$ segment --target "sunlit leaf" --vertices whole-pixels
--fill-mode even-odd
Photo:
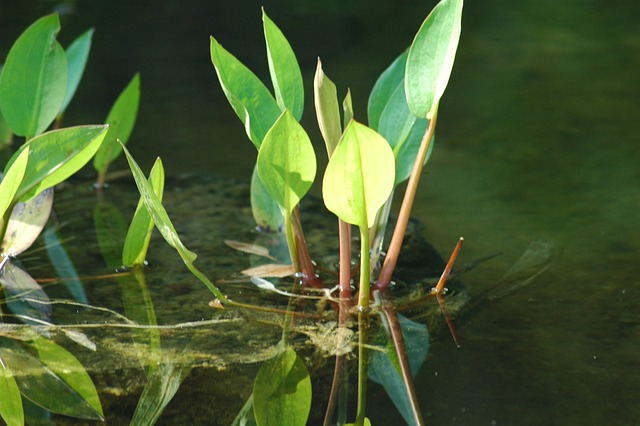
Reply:
[[[380,118],[391,96],[398,86],[403,85],[408,51],[405,51],[394,60],[388,68],[383,71],[377,80],[370,94],[367,107],[369,126],[374,130],[379,131],[379,124]]]
[[[8,426],[20,426],[24,425],[24,415],[21,395],[14,377],[9,365],[3,360],[1,352],[0,355],[0,416]]]
[[[293,265],[271,264],[266,264],[243,270],[242,274],[252,277],[274,277],[281,278],[293,275],[295,273],[295,269]]]
[[[354,117],[354,112],[352,103],[352,99],[350,89],[348,89],[343,102],[343,125],[345,129]]]
[[[322,134],[329,157],[331,156],[340,139],[342,131],[340,120],[340,114],[336,86],[323,71],[320,59],[319,58],[314,79],[314,99],[316,114],[321,134]]]
[[[94,30],[90,29],[83,33],[71,43],[65,51],[68,68],[68,72],[66,92],[62,106],[60,110],[60,115],[64,112],[74,95],[84,72],[85,66],[87,62],[91,45]]]
[[[49,257],[58,277],[63,279],[63,283],[69,292],[77,302],[88,304],[89,302],[85,293],[84,288],[79,278],[73,263],[59,238],[55,227],[50,227],[43,232],[44,243]]]
[[[98,420],[103,420],[102,412],[96,409],[49,367],[23,349],[17,346],[10,347],[0,347],[0,355],[8,365],[20,365],[20,376],[15,377],[18,387],[23,396],[39,406],[54,413],[85,419]]]
[[[291,347],[286,347],[283,351],[271,359],[263,363],[254,382],[253,394],[254,414],[258,426],[275,425],[301,426],[306,425],[311,406],[311,383],[309,374],[303,361]]]
[[[276,101],[262,82],[245,66],[219,44],[215,38],[211,37],[211,58],[222,88],[230,104],[244,125],[246,133],[255,146],[259,148],[265,135],[282,112]]]
[[[254,244],[245,243],[237,241],[231,240],[224,240],[225,244],[234,249],[243,252],[250,254],[254,254],[259,256],[268,258],[272,260],[277,260],[276,258],[270,255],[269,250],[265,247]]]
[[[58,14],[52,14],[39,19],[23,32],[9,51],[0,80],[0,108],[5,119],[14,133],[29,139],[43,132],[51,123],[59,112],[65,96],[67,81],[67,64],[64,50],[56,40],[56,36],[60,29]]]
[[[19,202],[14,207],[9,220],[2,244],[2,252],[7,255],[16,256],[29,248],[40,234],[49,218],[53,204],[54,192],[53,188],[49,188],[39,193],[36,197],[26,202]]]
[[[273,84],[277,102],[282,112],[287,108],[298,122],[301,118],[304,106],[304,90],[301,72],[295,55],[289,43],[283,33],[267,15],[263,8],[262,16],[264,25],[264,32],[267,50],[267,55],[271,79]]]
[[[38,283],[27,273],[9,261],[4,266],[0,273],[0,284],[8,307],[14,314],[22,316],[21,321],[30,324],[40,324],[40,321],[50,321],[52,310],[49,298]]]
[[[109,125],[109,129],[100,148],[95,155],[93,162],[94,169],[101,173],[105,172],[110,163],[118,157],[122,151],[121,146],[117,141],[119,140],[122,144],[126,144],[133,130],[136,120],[138,111],[140,96],[140,75],[136,74],[119,96],[113,105],[107,117],[105,124]]]
[[[76,172],[88,162],[98,149],[106,133],[108,126],[79,126],[50,131],[38,136],[21,146],[19,151],[29,147],[29,159],[26,172],[16,196],[21,201],[27,201],[42,191],[65,180]],[[17,156],[13,156],[5,170],[9,167]]]
[[[93,410],[99,418],[103,417],[102,407],[95,387],[90,377],[81,363],[67,350],[51,341],[34,334],[33,342],[41,362],[55,374],[59,377],[81,397]],[[92,414],[91,418],[95,418]]]
[[[17,157],[12,166],[7,170],[0,183],[0,218],[2,218],[7,210],[13,202],[18,189],[23,178],[26,170],[29,152],[29,148],[27,148],[21,152],[16,154]]]
[[[315,154],[310,140],[305,131],[288,110],[285,110],[266,135],[260,149],[257,161],[258,173],[261,180],[271,196],[286,213],[290,214],[295,207],[310,188],[315,177],[316,167]]]
[[[430,13],[418,31],[409,50],[405,75],[405,85],[408,104],[410,109],[415,116],[430,119],[447,85],[452,70],[461,30],[461,20],[463,4],[463,0],[442,0]]]
[[[144,264],[154,224],[144,204],[142,198],[138,204],[127,233],[122,254],[123,265],[127,266],[140,265]],[[157,158],[150,173],[149,180],[155,194],[160,202],[162,202],[164,186],[164,170],[161,159]]]
[[[377,212],[387,199],[393,188],[395,172],[393,153],[384,138],[369,128],[357,122],[352,120],[345,130],[340,142],[329,162],[323,181],[323,195],[326,207],[347,223],[358,225],[362,229],[367,229],[373,225]]]

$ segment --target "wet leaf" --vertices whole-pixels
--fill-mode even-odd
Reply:
[[[370,228],[373,224],[377,212],[387,199],[393,188],[395,171],[393,152],[382,136],[364,125],[352,120],[345,130],[340,142],[329,162],[323,181],[323,195],[326,207],[344,221],[359,226],[361,230]]]
[[[258,153],[257,166],[260,179],[271,196],[283,210],[286,214],[290,214],[312,185],[316,171],[316,162],[315,155],[311,141],[302,127],[288,110],[285,110],[266,135]]]
[[[283,33],[267,15],[263,8],[262,14],[268,61],[271,78],[275,93],[277,103],[283,112],[286,108],[290,111],[297,121],[301,120],[304,106],[304,90],[301,72],[295,55],[289,43]]]
[[[89,125],[91,126],[79,126],[50,131],[33,138],[20,147],[19,152],[29,146],[29,158],[25,174],[17,193],[16,198],[23,202],[32,198],[44,190],[65,180],[76,172],[88,162],[98,149],[106,133],[108,126],[103,125],[99,126]],[[18,155],[14,155],[6,167],[6,172]]]
[[[281,278],[293,275],[296,271],[293,265],[271,264],[265,264],[267,265],[262,265],[243,270],[242,274],[252,277],[268,277]]]
[[[8,209],[13,203],[18,189],[23,178],[27,165],[29,151],[29,147],[17,154],[16,159],[12,165],[7,171],[0,182],[0,218],[2,218]]]
[[[257,425],[286,425],[291,426],[306,425],[311,406],[311,383],[308,371],[303,361],[291,347],[286,347],[283,351],[273,358],[263,363],[254,382],[253,395],[254,413]]]
[[[416,35],[410,48],[405,73],[405,87],[409,108],[416,117],[431,119],[433,114],[446,87],[452,70],[461,30],[461,20],[463,0],[441,0],[426,18]]]
[[[254,244],[246,243],[241,242],[232,240],[224,240],[225,244],[234,249],[245,253],[258,255],[259,256],[268,258],[272,260],[277,260],[276,258],[270,255],[269,250],[265,247]]]
[[[16,204],[11,214],[4,237],[2,244],[3,255],[16,256],[29,248],[37,238],[46,224],[50,215],[53,203],[54,193],[53,188],[48,188],[33,198],[26,202],[20,202]]]
[[[125,266],[143,265],[145,261],[154,224],[144,204],[142,198],[138,203],[137,207],[127,233],[122,254],[122,261]],[[162,202],[164,186],[164,170],[161,159],[157,158],[151,170],[149,177],[149,182],[152,187],[155,194],[160,202]]]
[[[331,156],[340,139],[342,131],[340,120],[340,114],[336,86],[323,71],[320,59],[319,58],[314,79],[314,100],[317,118],[321,134],[322,134],[329,157]]]
[[[71,43],[65,51],[68,68],[67,86],[64,99],[59,114],[63,113],[74,96],[85,69],[91,47],[92,37],[94,30],[90,29],[83,33]]]
[[[52,311],[49,297],[42,289],[40,285],[27,273],[9,261],[4,266],[0,272],[0,284],[5,297],[7,306],[14,314],[26,317],[21,319],[23,322],[31,324],[42,324],[38,321],[50,321]]]
[[[3,359],[0,352],[0,396],[0,416],[8,426],[20,426],[24,425],[24,415],[22,403],[22,398],[18,387],[12,372],[8,364]]]
[[[56,375],[60,378],[84,400],[89,405],[93,412],[89,418],[103,418],[103,413],[99,398],[95,387],[90,377],[81,363],[67,350],[51,341],[34,334],[33,342],[41,362]],[[85,409],[84,404],[75,403],[81,407],[77,416],[82,418]]]
[[[126,145],[133,130],[136,120],[138,111],[140,96],[140,75],[136,74],[118,97],[112,107],[106,119],[105,124],[109,125],[109,129],[102,143],[93,160],[93,166],[99,173],[104,174],[110,163],[116,159],[122,151],[119,141]]]
[[[39,19],[23,32],[13,45],[6,59],[0,79],[0,108],[5,119],[15,134],[23,136],[28,140],[46,130],[59,112],[65,96],[67,81],[67,64],[64,50],[56,40],[56,36],[60,29],[58,14],[52,14]]]
[[[268,131],[281,113],[279,106],[269,91],[253,72],[252,72],[219,44],[215,38],[211,37],[211,58],[224,93],[233,109],[244,125],[246,133],[255,146],[259,149],[263,139]]]

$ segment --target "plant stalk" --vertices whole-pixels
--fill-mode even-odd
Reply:
[[[358,345],[358,394],[356,418],[354,425],[357,426],[363,426],[366,413],[366,400],[368,376],[368,350],[367,346],[368,340],[369,314],[361,310],[358,314],[359,344]]]
[[[435,131],[438,111],[436,106],[431,120],[423,138],[417,155],[411,175],[409,179],[392,238],[390,242],[386,257],[377,281],[374,288],[377,290],[383,290],[388,287],[394,270],[396,265],[406,230],[419,182],[425,159]]]

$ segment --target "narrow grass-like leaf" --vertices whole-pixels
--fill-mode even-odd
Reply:
[[[310,188],[316,174],[316,162],[315,155],[311,141],[302,127],[288,110],[285,110],[266,135],[260,149],[257,160],[258,172],[261,180],[272,197],[280,206],[286,214],[291,214],[293,209]]]
[[[395,171],[393,153],[385,139],[373,130],[357,122],[352,120],[345,130],[340,142],[328,164],[323,181],[323,195],[326,207],[346,222],[367,229],[373,225],[376,213],[388,198],[393,186]]]
[[[142,198],[138,204],[127,233],[122,254],[123,265],[130,267],[136,265],[143,265],[146,257],[154,224],[144,204]],[[157,158],[150,173],[149,180],[155,194],[160,202],[162,201],[164,186],[164,170],[161,159]]]
[[[63,113],[74,96],[85,69],[91,47],[92,37],[94,30],[90,29],[83,33],[71,43],[65,51],[68,68],[67,81],[67,85],[64,99],[59,114]]]
[[[108,126],[101,125],[99,126],[79,126],[50,131],[32,139],[22,146],[19,151],[29,147],[29,160],[25,174],[16,196],[21,201],[27,201],[42,191],[65,180],[76,172],[88,162],[98,149],[106,133]],[[10,167],[17,156],[14,155],[5,169],[5,171]]]
[[[283,112],[286,108],[290,111],[297,121],[301,120],[304,106],[304,90],[302,76],[296,57],[289,43],[283,33],[267,15],[263,8],[262,15],[268,62],[272,83],[274,87],[277,103]]]
[[[409,108],[416,117],[431,119],[435,109],[447,85],[452,70],[461,30],[461,20],[463,4],[463,0],[442,0],[431,12],[423,23],[415,37],[409,51],[406,68],[405,79],[405,86]]]
[[[64,50],[56,40],[56,36],[60,29],[58,14],[52,14],[39,19],[22,33],[9,51],[0,80],[0,108],[5,119],[14,133],[29,139],[43,132],[51,123],[59,112],[65,96],[67,81],[67,64]]]
[[[397,86],[403,84],[405,72],[408,50],[397,57],[388,68],[384,70],[377,80],[370,94],[367,107],[369,126],[374,130],[379,131],[379,124],[380,118],[390,99]]]
[[[24,415],[21,395],[13,374],[8,364],[3,359],[0,352],[0,396],[0,416],[8,426],[20,426],[24,425]]]
[[[340,120],[340,114],[336,86],[323,71],[320,59],[318,57],[318,61],[314,81],[314,99],[316,114],[321,134],[322,134],[329,157],[331,156],[340,139],[342,131]]]
[[[34,334],[33,340],[33,344],[37,351],[41,362],[45,365],[58,376],[80,396],[95,412],[100,418],[104,417],[99,398],[95,387],[91,379],[83,365],[67,350],[51,341]]]
[[[4,217],[6,210],[12,205],[16,194],[26,170],[28,159],[29,149],[28,147],[19,153],[16,153],[17,157],[10,168],[7,170],[0,183],[0,218]]]
[[[264,137],[281,113],[279,106],[269,91],[256,75],[252,72],[237,59],[220,45],[215,38],[211,37],[211,59],[216,71],[221,86],[230,104],[244,125],[246,133],[258,150]]]
[[[117,141],[119,140],[123,144],[127,143],[135,124],[139,105],[140,95],[140,78],[139,73],[135,75],[118,97],[111,109],[107,117],[105,124],[109,125],[109,129],[100,148],[94,157],[93,164],[95,170],[104,175],[109,164],[117,158],[122,151],[121,146]]]
[[[254,382],[253,396],[254,414],[258,426],[275,425],[302,426],[306,425],[311,406],[311,382],[309,374],[303,361],[291,347],[287,346],[284,350],[273,358],[263,363]]]
[[[2,253],[6,255],[16,256],[29,248],[40,234],[49,218],[52,209],[54,194],[53,188],[49,188],[39,193],[36,197],[26,202],[20,202],[15,205],[11,214],[2,243]]]

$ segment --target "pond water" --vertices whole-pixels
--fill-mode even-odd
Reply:
[[[640,369],[640,228],[640,144],[635,130],[640,111],[640,4],[635,1],[541,1],[527,3],[469,2],[465,6],[461,43],[450,83],[441,105],[435,149],[422,182],[414,215],[424,223],[424,237],[446,257],[461,234],[466,240],[458,266],[499,253],[462,276],[471,299],[482,301],[457,320],[462,348],[456,348],[447,333],[434,334],[427,362],[417,377],[418,394],[429,425],[640,424],[638,373]],[[256,153],[223,96],[209,59],[208,38],[210,34],[267,80],[258,2],[134,2],[74,2],[62,3],[69,14],[63,18],[63,45],[89,26],[95,26],[94,46],[84,80],[67,115],[67,124],[103,121],[110,104],[135,72],[142,72],[142,100],[138,124],[129,145],[146,170],[159,154],[171,176],[186,172],[212,172],[237,180],[248,180]],[[342,94],[351,86],[357,118],[364,120],[366,96],[378,75],[407,44],[434,2],[403,1],[399,2],[263,2],[266,10],[287,35],[298,55],[308,87],[304,123],[322,153],[309,92],[317,55]],[[204,367],[193,370],[160,423],[190,423],[187,416],[209,400],[240,409],[258,365],[233,360],[234,386]],[[159,318],[172,300],[190,308],[171,320],[182,323],[212,318],[202,288],[177,261],[149,279]],[[20,1],[0,2],[0,56],[31,21],[52,9],[52,2],[36,2],[27,9]],[[551,248],[551,261],[545,270],[515,291],[505,291],[512,283],[499,282],[534,241]],[[200,255],[202,268],[222,278],[237,271],[221,257],[223,233],[219,230],[189,246]],[[123,299],[112,281],[85,281],[92,303],[124,313]],[[199,366],[228,365],[224,346],[205,334],[193,339]],[[401,421],[382,390],[373,386],[369,400],[373,424],[396,424]],[[111,424],[125,423],[136,403],[110,399]],[[92,254],[94,265],[83,264],[82,273],[95,269],[100,274],[111,272],[98,254]],[[193,211],[200,210],[197,185],[187,189],[193,197]],[[208,418],[207,424],[229,424],[228,417]],[[243,210],[247,235],[252,235],[247,210]],[[123,383],[110,385],[114,395]],[[152,250],[165,250],[159,240]],[[91,208],[84,219],[92,224]],[[175,219],[189,225],[189,217]]]

